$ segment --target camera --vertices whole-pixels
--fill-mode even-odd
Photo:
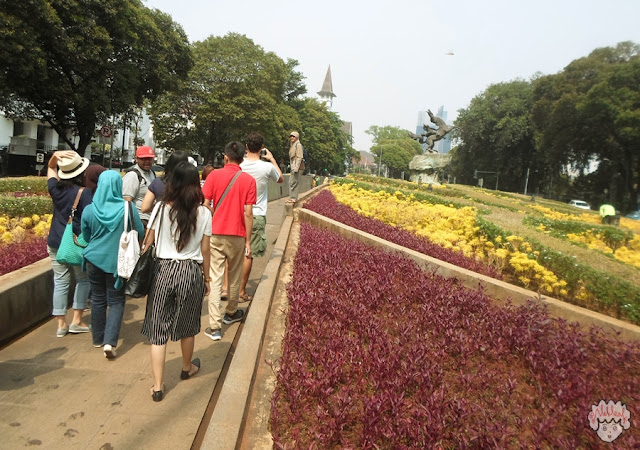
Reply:
[[[267,153],[267,150],[263,148],[264,149],[261,149],[260,153],[261,157],[265,157]]]

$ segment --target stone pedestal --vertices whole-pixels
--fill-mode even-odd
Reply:
[[[416,155],[412,160],[409,165],[411,171],[410,176],[411,181],[425,184],[440,185],[442,178],[442,173],[444,169],[450,162],[451,158],[450,154],[429,153],[422,155]]]

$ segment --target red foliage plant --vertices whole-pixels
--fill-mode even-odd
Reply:
[[[630,410],[632,426],[615,441],[625,449],[640,445],[640,428],[634,425],[640,416],[640,344],[619,341],[594,328],[589,330],[548,316],[544,310],[532,303],[521,307],[497,305],[480,290],[465,289],[456,279],[446,279],[424,270],[400,254],[389,253],[301,223],[301,237],[288,290],[289,302],[287,325],[272,403],[270,422],[275,448],[594,448],[604,444],[589,426],[588,413],[601,400],[621,401]]]
[[[10,244],[6,246],[0,247],[0,276],[38,261],[48,256],[45,236],[40,238],[35,238],[25,242]]]
[[[425,238],[417,236],[409,231],[401,229],[385,223],[379,220],[363,216],[359,214],[351,208],[337,201],[331,192],[327,190],[323,190],[303,206],[308,209],[331,219],[394,243],[466,269],[498,279],[502,279],[500,272],[492,266],[466,256],[462,253],[446,249]]]

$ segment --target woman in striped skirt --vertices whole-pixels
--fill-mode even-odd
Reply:
[[[155,241],[158,265],[148,297],[147,306],[142,332],[151,342],[151,361],[154,384],[151,388],[153,401],[161,401],[165,395],[163,382],[167,340],[181,341],[182,359],[181,379],[185,380],[196,374],[200,367],[200,359],[192,359],[196,334],[200,332],[202,298],[210,292],[209,280],[211,221],[211,211],[202,205],[204,199],[201,191],[198,170],[187,162],[181,162],[174,169],[167,182],[162,201],[156,204],[149,223],[149,231],[145,239],[146,247]]]

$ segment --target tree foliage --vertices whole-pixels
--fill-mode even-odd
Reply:
[[[409,173],[409,164],[415,155],[422,154],[422,148],[418,142],[408,136],[409,131],[393,126],[378,126],[374,125],[364,132],[372,136],[372,142],[371,153],[375,155],[377,164],[381,163],[389,169],[389,175],[394,178],[401,178],[403,171],[407,176]]]
[[[523,189],[527,169],[538,170],[538,164],[533,129],[531,122],[532,88],[530,81],[516,80],[511,82],[492,85],[472,100],[469,107],[460,111],[456,124],[455,134],[462,142],[453,153],[452,158],[453,171],[457,178],[463,182],[472,183],[474,171],[499,172],[499,186],[507,190],[518,191]],[[484,177],[486,179],[496,180],[496,175],[491,174]]]
[[[541,150],[544,154],[546,163],[557,171],[564,165],[572,166],[584,176],[591,165],[598,164],[597,172],[578,184],[591,187],[593,200],[598,202],[609,201],[626,210],[636,208],[638,173],[640,169],[640,46],[629,42],[622,42],[616,46],[597,49],[587,56],[573,61],[560,73],[541,78],[535,83],[533,118]],[[608,195],[602,195],[606,188]]]
[[[194,43],[194,65],[186,81],[180,84],[175,92],[169,92],[154,102],[151,111],[157,137],[162,146],[172,149],[197,151],[208,160],[221,155],[225,144],[231,140],[242,140],[251,131],[257,131],[264,135],[266,147],[280,150],[282,141],[292,128],[300,126],[300,122],[293,108],[285,104],[306,91],[302,81],[302,75],[295,71],[297,64],[294,60],[284,61],[272,52],[267,52],[244,35],[230,33],[223,37],[212,36],[203,41]]]
[[[297,71],[298,62],[291,59],[285,61],[272,52],[268,52],[244,35],[230,33],[221,38],[213,36],[194,44],[194,65],[187,80],[179,84],[175,91],[167,93],[152,104],[151,113],[157,137],[163,147],[199,152],[208,162],[221,157],[225,144],[231,140],[243,140],[249,132],[258,131],[265,137],[265,144],[280,163],[286,165],[288,161],[289,133],[296,129],[300,134],[300,139],[309,154],[310,170],[343,173],[345,161],[353,151],[349,137],[340,129],[342,122],[338,115],[328,110],[326,106],[316,100],[302,97],[306,92],[302,74]]]
[[[67,0],[63,2],[50,0],[4,0],[0,5],[0,105],[9,117],[19,119],[37,119],[50,124],[71,148],[75,148],[68,134],[75,133],[79,138],[78,150],[83,151],[91,140],[98,124],[108,123],[111,118],[125,113],[133,106],[141,106],[145,99],[152,99],[175,83],[176,78],[186,75],[191,65],[191,54],[187,38],[182,28],[163,12],[146,8],[139,0]]]
[[[309,171],[322,174],[327,172],[333,174],[342,174],[345,170],[346,165],[356,153],[352,148],[350,137],[341,129],[343,122],[337,114],[328,110],[327,105],[315,99],[306,98],[298,113],[301,121],[302,133],[300,138],[309,155]]]
[[[522,192],[529,171],[529,192],[539,191],[557,198],[579,196],[596,204],[608,201],[625,210],[635,209],[640,168],[640,47],[630,42],[623,42],[614,47],[596,49],[588,56],[573,61],[557,74],[535,77],[530,81],[519,80],[492,85],[472,100],[468,108],[460,111],[454,133],[462,142],[453,152],[452,163],[453,172],[461,182],[474,183],[473,176],[475,170],[500,172],[500,188]]]

